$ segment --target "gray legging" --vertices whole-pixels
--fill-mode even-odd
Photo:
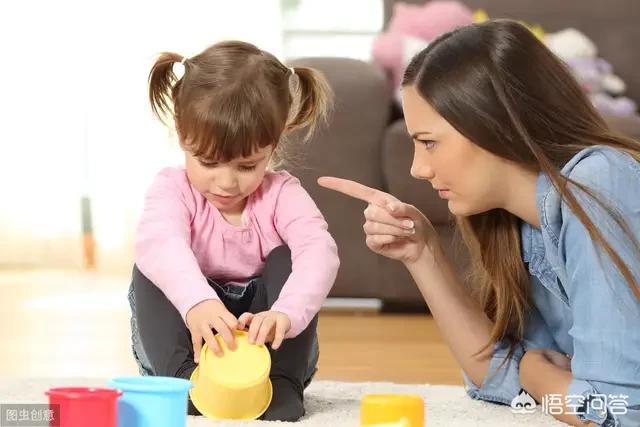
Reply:
[[[193,348],[189,331],[177,310],[159,289],[134,266],[133,275],[129,296],[132,312],[131,324],[134,355],[143,375],[169,376],[189,379],[196,365],[193,359]],[[306,329],[294,338],[286,339],[278,350],[274,351],[268,346],[272,361],[270,376],[273,387],[273,397],[269,408],[261,419],[268,420],[295,421],[304,415],[303,390],[310,382],[315,372],[318,358],[317,314]],[[262,276],[252,279],[246,287],[232,284],[221,284],[209,278],[209,282],[229,311],[237,317],[246,312],[256,313],[268,310],[277,299],[283,286],[291,272],[291,254],[287,246],[280,246],[272,251],[267,258]],[[189,401],[189,415],[199,415],[197,410]]]

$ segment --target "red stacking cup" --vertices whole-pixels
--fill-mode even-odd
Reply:
[[[50,426],[69,427],[117,427],[117,400],[122,393],[118,390],[110,388],[72,387],[50,388],[45,394],[49,397],[50,409],[54,410],[55,417],[60,419],[50,420]],[[58,410],[54,409],[57,404]]]

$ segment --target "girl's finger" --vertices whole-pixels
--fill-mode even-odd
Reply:
[[[199,360],[202,347],[202,340],[203,342],[202,336],[198,333],[194,331],[191,334],[191,338],[193,346],[194,356],[194,362],[199,364]]]
[[[226,344],[227,348],[232,351],[236,348],[234,335],[232,331],[222,318],[216,317],[213,321],[213,325],[212,325],[222,338]]]
[[[275,334],[274,339],[272,345],[272,349],[277,350],[283,342],[286,331],[286,322],[282,321],[277,321],[276,323]]]
[[[275,325],[275,320],[271,317],[267,317],[262,323],[261,327],[256,339],[256,345],[263,345],[267,340],[273,329]]]
[[[223,356],[223,352],[218,343],[209,325],[204,324],[201,328],[201,333],[208,347],[215,355],[219,357]]]
[[[262,323],[264,320],[264,316],[262,315],[256,315],[252,320],[249,331],[249,343],[254,344],[255,344],[257,337],[259,331]]]
[[[227,325],[232,331],[238,328],[238,320],[234,315],[229,312],[225,312],[227,313],[223,313],[220,317]]]
[[[252,320],[254,316],[252,313],[246,312],[245,311],[238,319],[238,328],[239,330],[243,330],[249,325],[250,325]]]

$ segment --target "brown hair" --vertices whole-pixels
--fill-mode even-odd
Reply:
[[[257,149],[272,145],[278,149],[286,135],[291,131],[307,128],[305,140],[309,138],[318,123],[325,118],[331,103],[332,93],[328,84],[320,72],[310,68],[300,67],[290,69],[279,61],[275,56],[251,44],[239,41],[225,41],[213,45],[191,58],[185,58],[175,53],[164,52],[159,55],[149,74],[149,98],[153,112],[163,123],[167,117],[173,119],[182,147],[197,157],[210,162],[227,162],[235,158],[251,156]],[[174,63],[184,63],[184,76],[177,76],[174,72]]]
[[[636,298],[640,301],[640,291],[630,269],[598,230],[568,187],[574,186],[607,211],[631,240],[640,254],[640,246],[621,216],[597,197],[589,188],[561,175],[561,168],[582,149],[596,145],[605,145],[625,151],[640,162],[640,143],[612,132],[588,100],[566,66],[556,57],[527,29],[519,23],[508,20],[496,20],[460,28],[442,36],[413,58],[405,73],[403,85],[413,85],[425,100],[458,131],[475,144],[500,157],[517,163],[531,171],[545,173],[566,204],[585,226],[591,239],[609,256],[630,286]],[[506,210],[495,209],[481,214],[456,218],[458,229],[472,257],[471,276],[477,296],[486,314],[494,323],[490,341],[476,355],[483,352],[499,339],[511,340],[511,352],[523,336],[525,316],[530,307],[529,276],[521,256],[520,219]]]

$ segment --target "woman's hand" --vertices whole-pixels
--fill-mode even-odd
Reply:
[[[540,402],[544,393],[543,390],[552,389],[554,382],[566,380],[570,381],[572,377],[570,365],[571,359],[567,356],[563,354],[549,349],[539,348],[534,348],[526,351],[520,361],[519,368],[519,377],[522,387],[526,390],[539,402]],[[562,386],[556,385],[556,388],[562,389]]]
[[[238,321],[234,315],[227,310],[223,303],[219,300],[210,299],[201,302],[190,309],[187,313],[186,318],[187,326],[190,330],[194,352],[194,361],[198,363],[204,339],[210,349],[218,356],[222,356],[223,352],[215,338],[211,328],[216,330],[222,337],[227,346],[231,350],[235,350],[234,332],[238,325]]]
[[[289,330],[291,326],[290,318],[284,313],[276,311],[266,311],[255,314],[249,313],[243,313],[239,318],[239,329],[245,329],[246,326],[249,326],[249,334],[248,339],[251,344],[262,345],[266,342],[272,342],[272,349],[277,350],[281,345],[285,335]]]
[[[538,402],[543,402],[546,396],[561,396],[568,397],[568,391],[573,378],[570,366],[571,359],[566,355],[549,349],[539,348],[526,351],[520,361],[519,368],[519,378],[521,386]],[[575,408],[563,404],[562,409],[559,414],[551,414],[557,419],[570,425],[581,426],[595,426],[595,424],[582,421],[575,415]]]
[[[367,202],[369,206],[364,210],[365,222],[363,226],[366,237],[366,244],[374,252],[389,258],[401,261],[406,264],[412,263],[425,255],[432,255],[433,248],[437,247],[439,243],[438,237],[431,223],[418,209],[413,206],[402,202],[390,194],[368,187],[353,181],[332,177],[322,177],[318,179],[318,184],[324,187]]]

